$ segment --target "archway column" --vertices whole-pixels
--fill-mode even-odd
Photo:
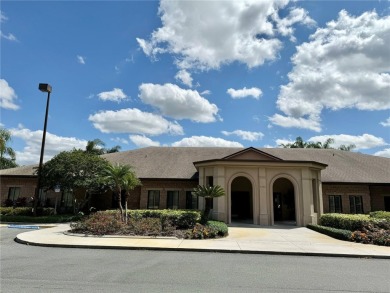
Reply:
[[[267,183],[266,172],[265,168],[259,168],[259,175],[258,179],[259,185],[259,192],[258,211],[260,211],[255,214],[256,215],[255,220],[255,224],[266,226],[270,225],[270,204],[268,200],[267,199]]]
[[[213,172],[214,182],[215,185],[219,185],[224,188],[225,192],[225,196],[220,197],[215,199],[214,202],[213,214],[213,218],[219,221],[220,221],[228,222],[227,203],[228,193],[228,189],[226,184],[225,173],[225,168],[223,167],[215,167]]]

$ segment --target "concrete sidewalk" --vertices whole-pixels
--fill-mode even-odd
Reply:
[[[214,252],[271,254],[292,255],[332,256],[380,258],[390,259],[390,247],[379,246],[342,241],[324,235],[303,227],[280,226],[264,227],[249,225],[238,227],[229,227],[229,236],[225,238],[204,240],[193,240],[170,238],[133,237],[121,236],[104,236],[98,237],[67,233],[70,228],[69,224],[61,224],[54,227],[26,232],[17,235],[16,241],[23,244],[52,247],[92,248],[107,249],[132,249],[155,250],[191,251]]]

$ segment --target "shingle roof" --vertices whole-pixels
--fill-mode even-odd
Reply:
[[[216,159],[221,159],[244,149],[240,148],[198,147],[148,147],[139,149],[103,155],[103,157],[113,163],[128,164],[133,166],[139,178],[162,179],[186,179],[195,178],[197,170],[193,164],[193,162]],[[329,165],[326,169],[322,171],[322,182],[357,183],[383,183],[390,184],[390,158],[381,157],[352,152],[329,149],[300,149],[278,148],[258,148],[262,151],[283,160],[306,161],[313,161]],[[0,175],[23,176],[32,175],[35,166],[28,166],[9,169],[0,171]]]

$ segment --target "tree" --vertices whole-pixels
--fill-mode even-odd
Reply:
[[[87,145],[85,150],[88,154],[89,153],[97,155],[100,155],[108,153],[112,153],[119,152],[121,148],[122,147],[118,145],[113,147],[109,149],[106,149],[105,146],[106,145],[102,140],[98,139],[93,139],[95,140],[89,141],[88,140]]]
[[[129,174],[125,177],[123,184],[123,188],[125,191],[125,219],[127,224],[127,201],[130,196],[130,191],[134,189],[136,187],[140,185],[141,185],[141,181],[138,179],[134,171],[130,170]]]
[[[204,224],[208,221],[211,209],[211,204],[213,199],[219,197],[226,195],[224,190],[221,186],[217,185],[213,186],[203,186],[199,185],[193,190],[192,194],[199,197],[203,197],[205,200],[205,208],[203,213],[201,222]]]
[[[91,191],[98,189],[101,185],[101,178],[110,162],[92,153],[88,153],[82,150],[75,150],[61,152],[43,165],[41,174],[42,178],[41,187],[45,190],[50,190],[59,185],[62,191],[71,191],[77,189],[81,189],[85,190],[85,200],[83,204],[84,205],[88,202],[90,198],[89,196]]]
[[[6,129],[1,127],[0,130],[0,169],[6,169],[16,167],[18,166],[15,161],[16,159],[15,151],[10,147],[6,145],[11,141],[11,133],[10,131]]]
[[[284,148],[305,148],[307,147],[307,143],[303,141],[303,140],[301,137],[297,137],[295,142],[294,143],[282,144],[280,145]]]
[[[128,192],[140,183],[134,172],[131,166],[118,164],[114,165],[109,164],[104,171],[103,182],[112,190],[117,193],[118,199],[118,207],[119,207],[122,219],[123,219],[122,193],[125,189],[128,194],[131,194]],[[127,206],[127,194],[126,196],[126,208]]]
[[[279,144],[284,148],[307,148],[328,149],[332,149],[334,148],[330,146],[336,141],[332,138],[330,138],[326,139],[324,143],[320,142],[305,142],[301,137],[297,137],[295,141],[296,142],[285,144]],[[354,144],[351,144],[347,146],[345,145],[340,145],[338,149],[346,151],[350,151],[356,147]]]
[[[356,148],[356,145],[355,144],[345,145],[344,144],[339,146],[339,150],[350,151],[355,148]]]
[[[88,140],[87,144],[85,152],[92,154],[99,155],[105,154],[104,153],[104,148],[105,144],[102,140],[98,139],[93,139],[95,140],[89,141]]]

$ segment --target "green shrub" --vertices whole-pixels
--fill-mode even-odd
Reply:
[[[344,229],[340,229],[329,227],[318,225],[312,225],[311,224],[307,225],[307,229],[308,228],[318,232],[332,237],[337,239],[351,241],[352,237],[352,232],[348,230]]]
[[[342,229],[352,231],[358,230],[369,223],[370,219],[369,215],[359,214],[346,214],[328,213],[330,214],[325,214],[320,217],[320,225],[334,228],[338,229]]]
[[[187,230],[187,232],[184,236],[185,238],[194,239],[206,239],[210,238],[223,237],[228,235],[228,228],[225,223],[217,221],[208,221],[206,225],[203,225],[199,223],[196,223],[194,227],[191,229]]]
[[[17,215],[1,215],[0,217],[0,221],[2,222],[33,223],[61,223],[72,222],[80,220],[81,216],[77,215],[59,215],[39,216],[35,217],[31,216]]]
[[[228,235],[228,227],[224,222],[216,221],[208,221],[206,225],[207,226],[215,230],[217,235],[221,237],[224,237]]]
[[[136,219],[145,218],[160,218],[163,224],[168,223],[171,225],[175,226],[179,229],[188,229],[194,227],[195,224],[200,221],[201,215],[201,211],[187,210],[172,210],[166,209],[164,210],[128,210],[128,218]],[[117,213],[117,210],[109,210],[105,213]]]
[[[379,219],[383,219],[387,221],[390,221],[390,212],[386,211],[374,211],[376,212],[371,212],[370,215],[371,218]]]
[[[18,207],[14,208],[12,207],[0,207],[0,213],[1,215],[14,216],[31,216],[33,215],[31,207]],[[54,208],[46,208],[38,207],[37,210],[37,215],[46,216],[50,215],[54,215],[55,211]]]
[[[120,234],[125,229],[125,225],[122,221],[119,213],[113,214],[115,213],[96,212],[83,220],[75,223],[71,223],[71,228],[72,232],[81,232],[87,234],[99,235]]]
[[[185,238],[192,239],[198,239],[215,238],[217,234],[217,232],[214,228],[200,224],[201,223],[196,223],[194,227],[193,228],[188,230],[185,236]]]

